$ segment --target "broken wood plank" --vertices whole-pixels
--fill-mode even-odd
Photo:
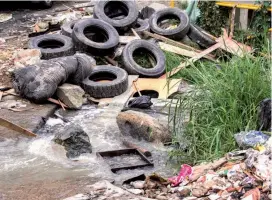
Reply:
[[[143,148],[138,146],[135,144],[134,144],[131,142],[124,140],[123,143],[124,145],[130,148],[136,149],[146,156],[149,156],[147,157],[151,156],[151,152]]]
[[[137,81],[135,81],[137,85],[137,88],[140,92],[144,90],[150,90],[158,92],[159,96],[157,97],[160,99],[166,99],[171,95],[177,92],[178,91],[181,80],[182,79],[173,79],[169,80],[163,79],[145,78],[138,78]],[[133,86],[133,93],[134,95],[137,91]]]
[[[134,36],[138,38],[138,39],[142,39],[141,38],[136,31],[132,28],[131,29],[132,33],[133,31]]]
[[[24,128],[9,121],[1,117],[0,118],[0,125],[7,128],[23,134],[29,136],[34,137],[38,136],[36,134],[26,129],[24,129]]]
[[[135,36],[120,36],[119,38],[119,42],[122,44],[126,44],[136,39],[139,39]]]
[[[193,51],[199,53],[202,51],[200,50],[199,50],[184,44],[180,42],[175,41],[173,40],[160,35],[151,33],[147,31],[144,31],[143,33],[150,37],[152,37],[156,39],[160,40],[171,45],[173,45],[184,49]],[[205,58],[216,58],[214,57],[216,56],[208,54],[210,55],[206,55]]]
[[[107,56],[104,56],[104,57],[108,63],[112,64],[114,66],[118,66],[118,62],[117,62],[111,58]]]
[[[189,57],[193,57],[197,55],[197,52],[191,51],[177,47],[163,42],[159,42],[159,45],[161,49],[166,51],[181,55]],[[210,60],[215,62],[216,60],[212,58],[209,57],[209,61]]]
[[[198,60],[206,55],[219,48],[222,46],[222,43],[217,43],[205,50],[200,53],[199,53],[195,56],[191,58],[185,62],[181,63],[180,65],[169,72],[168,72],[159,78],[165,78],[173,75],[180,71],[182,69],[186,67],[192,63]]]

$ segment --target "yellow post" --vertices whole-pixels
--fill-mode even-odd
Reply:
[[[175,3],[174,0],[170,0],[170,7],[173,8],[175,7]]]

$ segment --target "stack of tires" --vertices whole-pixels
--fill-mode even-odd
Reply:
[[[168,8],[157,11],[148,19],[140,19],[138,9],[135,1],[127,0],[105,0],[101,1],[97,1],[94,7],[94,17],[71,22],[64,24],[61,29],[61,35],[54,34],[39,36],[31,39],[29,43],[29,48],[40,48],[43,59],[50,59],[59,57],[72,55],[76,52],[86,53],[91,56],[104,56],[113,55],[116,49],[119,45],[119,35],[128,32],[133,28],[140,36],[145,31],[151,31],[158,34],[172,39],[179,40],[186,36],[190,29],[190,23],[188,15],[178,8]],[[166,60],[163,51],[153,42],[146,40],[138,39],[130,42],[125,46],[122,52],[123,69],[116,66],[96,66],[85,80],[80,83],[83,89],[93,97],[98,98],[107,98],[119,95],[127,89],[128,85],[128,74],[137,75],[144,77],[159,77],[165,73],[165,64]],[[153,68],[146,68],[138,64],[134,59],[133,54],[140,49],[156,60]],[[164,29],[159,26],[160,22],[173,16],[179,20],[179,24],[175,28],[169,29]],[[191,37],[195,38],[195,33],[194,28],[191,24]]]

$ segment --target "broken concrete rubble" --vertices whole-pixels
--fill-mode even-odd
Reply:
[[[66,105],[70,108],[73,109],[80,109],[83,103],[83,96],[85,93],[83,89],[79,86],[66,83],[60,86],[59,86],[56,93],[59,99]]]
[[[139,139],[143,139],[147,141],[154,142],[154,141],[159,142],[163,142],[163,143],[171,141],[171,136],[168,127],[167,127],[163,125],[156,119],[144,113],[128,110],[130,111],[121,112],[117,117],[117,123],[122,135],[129,135],[135,138]]]
[[[89,137],[87,134],[81,127],[74,124],[71,124],[67,126],[58,130],[58,132],[55,136],[53,140],[57,143],[65,147],[66,152],[67,150],[66,156],[69,158],[74,158],[80,156],[81,154],[88,153],[92,153],[92,147],[90,142]]]

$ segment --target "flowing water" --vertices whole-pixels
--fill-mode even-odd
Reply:
[[[83,191],[84,186],[95,182],[102,179],[115,180],[116,183],[120,183],[127,178],[144,173],[150,173],[155,171],[163,175],[171,174],[171,170],[166,170],[167,151],[163,146],[134,140],[130,138],[134,143],[138,144],[152,152],[152,157],[155,167],[153,168],[148,167],[140,169],[119,171],[116,175],[112,173],[109,166],[105,160],[96,156],[96,152],[100,151],[115,150],[125,148],[122,144],[122,139],[116,122],[116,117],[121,108],[115,107],[96,108],[93,106],[84,106],[82,110],[66,112],[56,111],[70,122],[80,125],[89,136],[94,153],[81,156],[75,160],[70,160],[66,158],[66,152],[63,147],[52,142],[53,135],[50,130],[57,124],[66,124],[60,119],[49,119],[46,124],[39,132],[39,137],[32,139],[21,138],[13,139],[2,138],[0,141],[0,199],[24,199],[60,199]],[[123,161],[128,162],[131,158],[123,158]],[[49,196],[41,196],[46,193]]]

